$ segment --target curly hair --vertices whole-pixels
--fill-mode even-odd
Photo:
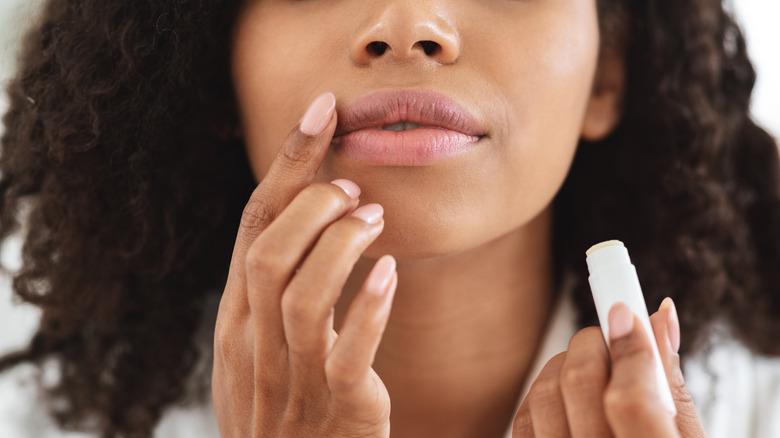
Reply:
[[[52,414],[62,428],[90,429],[104,436],[149,437],[166,407],[180,401],[199,353],[194,338],[208,300],[223,288],[240,213],[255,184],[241,141],[232,136],[239,123],[229,72],[229,42],[239,2],[222,0],[82,1],[49,0],[40,20],[27,37],[17,75],[8,88],[10,108],[6,115],[0,160],[0,241],[24,231],[21,269],[12,275],[16,296],[43,309],[40,327],[27,348],[0,359],[0,371],[23,362],[42,364],[52,359],[60,373],[60,380],[46,387]],[[686,354],[700,348],[712,323],[728,322],[736,337],[757,353],[780,355],[780,270],[780,162],[775,141],[749,118],[748,107],[755,76],[739,29],[718,0],[618,1],[598,2],[604,44],[625,43],[627,78],[622,122],[613,134],[599,143],[580,144],[570,172],[555,201],[554,243],[556,272],[586,279],[583,250],[600,239],[619,238],[629,245],[650,305],[670,295],[678,304]],[[581,281],[574,287],[582,324],[595,323],[595,313],[586,282]]]

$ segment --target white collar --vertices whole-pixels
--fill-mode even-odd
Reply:
[[[577,313],[572,298],[565,287],[562,296],[558,299],[538,350],[527,375],[526,380],[521,391],[516,410],[525,398],[532,384],[548,361],[557,354],[566,351],[570,340],[578,330],[577,321]],[[512,427],[511,423],[504,438],[512,438]]]

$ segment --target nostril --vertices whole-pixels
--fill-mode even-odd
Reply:
[[[442,52],[443,48],[439,43],[429,40],[417,41],[414,45],[418,50],[422,49],[426,56],[436,56]],[[372,41],[366,45],[366,52],[371,56],[381,56],[385,54],[390,47],[388,43],[381,41]]]
[[[429,41],[419,41],[418,43],[423,49],[426,55],[431,56],[437,54],[441,50],[441,46],[437,43],[433,41]]]
[[[388,47],[387,43],[379,41],[375,41],[367,44],[367,50],[371,53],[375,55],[380,56],[384,54]]]

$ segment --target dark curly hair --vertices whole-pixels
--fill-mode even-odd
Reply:
[[[195,337],[209,298],[220,295],[240,215],[255,183],[241,142],[232,135],[239,125],[229,72],[229,46],[233,21],[241,6],[238,0],[67,1],[49,0],[38,23],[26,38],[17,75],[8,87],[9,104],[0,158],[0,242],[21,231],[24,235],[21,270],[13,273],[16,296],[43,309],[40,328],[26,349],[0,359],[0,371],[23,362],[55,363],[61,379],[46,388],[53,417],[64,428],[91,429],[105,436],[149,436],[165,408],[181,400],[198,355]],[[599,143],[581,144],[566,182],[555,200],[554,248],[557,274],[586,278],[583,249],[598,241],[616,237],[628,243],[650,306],[668,295],[676,299],[685,340],[683,355],[698,349],[712,323],[727,322],[737,338],[757,353],[780,355],[780,269],[780,162],[775,141],[749,118],[748,106],[755,76],[739,29],[717,0],[667,0],[622,2],[605,0],[598,2],[604,45],[621,46],[626,54],[627,78],[622,121],[613,134]],[[579,281],[574,290],[583,325],[596,322],[587,282]]]

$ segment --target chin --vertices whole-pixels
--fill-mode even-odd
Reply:
[[[399,218],[386,214],[384,230],[374,243],[364,252],[364,256],[370,258],[378,258],[386,254],[392,255],[399,260],[421,260],[448,256],[463,252],[488,242],[496,237],[485,233],[486,228],[475,226],[470,226],[469,221],[442,221],[432,217]]]

